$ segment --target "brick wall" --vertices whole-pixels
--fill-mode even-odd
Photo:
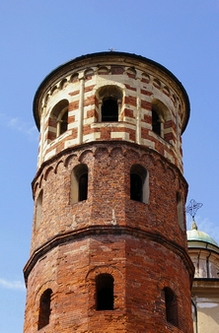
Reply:
[[[185,229],[185,213],[177,207],[184,207],[187,193],[187,184],[182,174],[181,134],[187,124],[188,114],[186,97],[179,82],[166,70],[148,60],[140,60],[133,56],[119,56],[110,52],[107,56],[88,57],[66,65],[57,70],[45,79],[37,93],[34,104],[34,113],[37,124],[41,123],[38,170],[32,184],[35,206],[30,257],[24,269],[27,291],[24,333],[35,333],[39,331],[44,333],[57,332],[99,333],[128,332],[132,333],[159,332],[192,333],[190,289],[194,269],[187,252],[187,243]],[[97,297],[96,277],[107,273],[113,280],[114,305],[113,310],[97,310],[96,301]],[[132,200],[130,196],[130,174],[133,169],[144,170],[144,200]],[[167,321],[164,291],[168,286],[173,292],[177,301],[178,324],[174,326]],[[101,122],[101,107],[104,97],[116,98],[118,107],[118,121]],[[56,124],[50,115],[58,116],[56,106],[66,106],[66,100],[68,104],[68,129],[55,139]],[[79,170],[88,170],[88,188],[86,201],[76,201],[80,174],[74,174],[75,167],[81,164],[88,166]],[[40,298],[45,291],[51,288],[52,292],[46,314],[49,323],[38,330]],[[162,131],[159,136],[152,128],[152,108],[161,108]],[[71,200],[73,192],[75,200]]]
[[[39,227],[33,226],[31,257],[25,269],[25,273],[28,283],[28,290],[33,290],[27,298],[27,316],[33,316],[30,308],[35,307],[35,320],[26,318],[26,325],[37,325],[39,306],[37,295],[47,283],[54,292],[51,321],[46,330],[61,329],[62,333],[74,330],[78,332],[116,332],[133,332],[137,328],[139,333],[150,327],[150,332],[182,332],[166,323],[164,302],[161,297],[163,287],[170,285],[178,296],[180,320],[179,325],[183,332],[192,332],[188,318],[190,318],[190,286],[193,269],[185,249],[186,245],[185,230],[182,230],[177,220],[176,192],[180,192],[185,201],[187,185],[179,170],[160,155],[144,147],[140,148],[133,144],[110,141],[106,143],[87,144],[64,152],[44,164],[33,183],[34,198],[37,198],[39,193],[43,190],[42,219]],[[109,272],[109,266],[115,282],[115,310],[104,312],[95,310],[94,271]],[[130,200],[130,167],[137,162],[146,168],[149,175],[149,186],[150,192],[148,204]],[[71,170],[80,163],[85,163],[88,167],[88,199],[75,204],[70,204]],[[114,276],[116,271],[117,281]],[[28,328],[24,331],[29,332]]]

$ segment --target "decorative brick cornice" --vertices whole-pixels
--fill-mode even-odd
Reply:
[[[168,240],[159,234],[155,234],[143,231],[137,228],[126,227],[118,226],[108,226],[99,225],[95,226],[90,226],[86,228],[81,229],[57,235],[45,243],[40,247],[36,249],[28,261],[24,268],[24,275],[26,283],[29,275],[31,271],[40,258],[57,246],[76,241],[83,238],[94,236],[110,235],[117,236],[131,236],[140,239],[147,239],[150,241],[156,242],[167,248],[176,254],[181,258],[189,273],[191,282],[194,274],[194,267],[190,258],[187,252],[184,248],[180,246],[175,243]]]
[[[109,63],[126,64],[126,65],[130,64],[136,67],[143,66],[150,66],[154,71],[158,70],[166,76],[170,78],[178,86],[182,93],[185,101],[186,106],[186,110],[187,116],[183,127],[183,131],[186,128],[190,113],[190,105],[188,96],[186,91],[182,84],[176,77],[173,73],[166,68],[160,64],[148,58],[139,55],[123,52],[96,52],[98,53],[89,54],[80,56],[58,67],[45,77],[45,78],[40,85],[35,95],[33,105],[33,111],[35,120],[38,128],[39,128],[40,121],[38,111],[39,106],[41,102],[41,97],[45,92],[55,81],[61,77],[63,78],[70,73],[75,71],[81,68],[89,67],[95,64]]]
[[[43,162],[37,172],[32,182],[32,189],[35,183],[38,178],[42,173],[44,169],[54,163],[58,163],[60,159],[64,157],[67,158],[71,154],[78,152],[82,152],[85,150],[92,150],[95,155],[95,150],[100,147],[108,148],[113,147],[121,147],[125,151],[128,149],[134,149],[138,152],[145,153],[152,156],[156,156],[157,159],[162,160],[166,164],[182,177],[187,187],[189,187],[182,173],[176,165],[167,159],[163,155],[156,151],[146,146],[133,143],[127,141],[125,142],[118,140],[113,140],[109,141],[98,141],[85,143],[72,147],[67,148],[58,153],[49,159]]]

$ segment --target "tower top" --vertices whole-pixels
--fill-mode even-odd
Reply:
[[[166,76],[174,82],[181,92],[185,105],[185,112],[183,116],[182,123],[182,134],[187,126],[190,114],[190,104],[188,96],[186,90],[182,84],[172,72],[162,65],[150,59],[143,56],[125,52],[109,51],[107,52],[99,52],[83,55],[75,58],[61,65],[48,74],[42,82],[36,92],[33,103],[33,112],[35,121],[38,129],[40,129],[40,113],[41,107],[44,103],[41,96],[45,96],[46,92],[50,90],[53,85],[62,78],[64,78],[69,75],[73,72],[79,70],[83,67],[88,66],[92,67],[93,66],[101,67],[106,62],[119,64],[126,66],[132,66],[133,69],[139,67],[144,68],[146,72],[151,70],[156,73],[162,75],[162,74]]]
[[[51,158],[57,156],[57,154],[84,144],[95,142],[121,141],[143,146],[147,149],[156,151],[166,157],[182,171],[183,170],[182,159],[181,136],[187,125],[190,111],[189,101],[186,91],[178,79],[167,69],[154,61],[138,55],[121,52],[99,52],[78,57],[58,67],[47,76],[40,85],[35,96],[33,106],[34,116],[37,126],[40,131],[40,142],[38,160],[38,167]]]

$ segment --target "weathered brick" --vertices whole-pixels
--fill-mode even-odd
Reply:
[[[41,137],[38,170],[32,184],[35,204],[30,257],[24,269],[27,291],[24,333],[47,332],[68,333],[72,332],[85,333],[170,333],[192,333],[190,290],[193,272],[193,267],[187,252],[187,242],[183,222],[185,225],[185,215],[182,224],[178,223],[177,200],[178,192],[185,204],[187,192],[187,184],[182,173],[181,148],[181,140],[176,133],[176,116],[185,121],[187,110],[180,110],[180,114],[168,118],[164,125],[164,138],[152,130],[152,107],[154,88],[145,77],[141,82],[147,82],[147,89],[142,85],[138,99],[138,105],[147,110],[137,110],[137,93],[140,82],[136,78],[135,72],[144,75],[146,63],[150,71],[154,71],[154,78],[160,70],[166,86],[173,84],[176,93],[178,83],[165,71],[140,57],[136,63],[136,56],[126,56],[111,52],[95,58],[84,58],[82,63],[68,67],[66,63],[66,73],[73,76],[72,68],[77,68],[78,74],[87,73],[84,83],[84,100],[80,105],[87,108],[79,110],[80,91],[66,91],[67,96],[62,95],[69,101],[69,111],[75,110],[74,115],[68,117],[69,128],[58,138],[48,127],[56,130],[56,125],[50,117],[50,107],[41,113],[40,95],[36,100],[35,112],[44,126],[42,133],[48,132],[47,138]],[[98,119],[99,103],[97,90],[107,81],[106,92],[117,96],[117,90],[122,92],[120,121],[90,124],[92,116]],[[96,310],[97,292],[95,278],[100,274],[109,274],[113,277],[114,295],[113,310]],[[144,169],[147,177],[148,200],[143,202],[130,199],[131,171],[134,165],[139,170]],[[88,167],[88,191],[86,200],[76,202],[72,201],[72,192],[76,192],[77,176],[71,171],[80,164]],[[178,313],[178,322],[177,327],[167,321],[164,293],[165,286],[171,288],[177,297]],[[38,330],[40,298],[46,289],[52,289],[50,323]],[[41,88],[42,93],[54,88],[59,76],[64,73],[54,72],[54,84],[46,79]],[[99,64],[110,71],[104,70],[104,78],[97,76]],[[159,95],[164,104],[169,97],[160,90]],[[55,104],[58,94],[52,94],[50,103]],[[178,141],[173,149],[166,141]],[[183,98],[180,84],[178,90],[178,99]],[[115,90],[109,88],[113,81],[111,77],[115,78]],[[132,97],[126,94],[128,90],[132,91]],[[89,119],[86,123],[81,115]],[[38,207],[40,201],[40,215]],[[135,119],[137,113],[139,118]]]

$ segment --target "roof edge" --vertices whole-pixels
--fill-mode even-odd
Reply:
[[[101,52],[90,53],[76,57],[71,60],[64,63],[57,67],[48,74],[41,83],[38,88],[34,96],[33,103],[33,113],[36,124],[39,130],[40,124],[38,115],[36,112],[38,102],[40,98],[41,92],[45,84],[50,80],[60,71],[64,68],[69,65],[86,59],[93,58],[100,56],[122,56],[132,58],[140,61],[144,63],[148,63],[158,68],[164,72],[174,80],[181,90],[183,94],[185,101],[187,113],[186,121],[182,129],[182,133],[184,132],[187,126],[190,115],[190,103],[188,95],[183,85],[173,73],[165,67],[159,63],[146,57],[132,53],[125,52],[111,51],[105,51]]]

